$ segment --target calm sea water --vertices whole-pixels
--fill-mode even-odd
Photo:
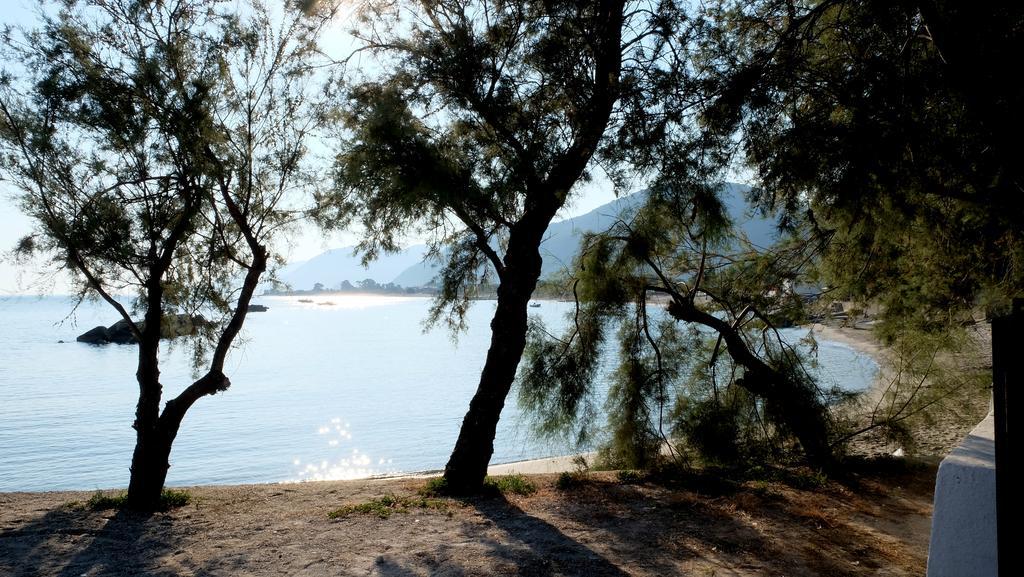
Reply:
[[[261,298],[270,311],[248,315],[244,341],[229,357],[227,371],[234,385],[226,393],[201,399],[187,415],[172,452],[169,485],[273,482],[286,480],[355,478],[381,474],[442,469],[479,377],[487,347],[494,302],[475,302],[468,315],[469,330],[454,344],[443,327],[424,334],[421,327],[429,305],[428,299],[374,296],[334,296],[316,298],[334,304],[300,303],[296,297]],[[86,489],[126,486],[135,432],[131,429],[137,393],[134,375],[138,350],[133,346],[93,346],[74,342],[76,336],[94,326],[111,324],[118,319],[110,307],[101,303],[84,304],[71,317],[71,302],[59,297],[0,297],[0,491]],[[569,447],[536,441],[512,396],[500,422],[493,464],[565,453]],[[878,369],[872,360],[843,345],[824,342],[818,351],[824,380],[852,390],[868,386]],[[191,382],[190,358],[184,347],[165,346],[161,361],[166,400]],[[562,327],[570,303],[547,302],[532,311],[554,328]],[[791,331],[794,341],[804,333]]]

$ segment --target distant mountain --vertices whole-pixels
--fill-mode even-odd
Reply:
[[[328,288],[334,288],[343,280],[355,281],[371,278],[380,283],[392,282],[403,287],[417,287],[430,284],[440,272],[443,263],[437,260],[423,259],[426,249],[422,244],[408,249],[399,255],[386,255],[365,270],[351,254],[351,247],[328,251],[283,275],[283,279],[296,289],[309,289],[318,281]],[[615,200],[585,214],[551,224],[541,246],[542,264],[542,277],[549,277],[571,266],[584,234],[607,230],[620,218],[628,218],[647,199],[648,191],[638,191]],[[754,215],[744,197],[751,187],[732,183],[724,185],[722,198],[733,221],[756,246],[768,246],[776,240],[776,221]]]
[[[381,284],[391,282],[405,270],[422,261],[426,252],[426,245],[415,245],[395,254],[385,254],[375,261],[370,263],[368,267],[363,267],[358,256],[354,255],[354,247],[345,247],[329,250],[299,265],[282,272],[279,277],[294,290],[310,290],[318,283],[328,289],[337,288],[342,282],[347,280],[354,285],[358,281],[372,279]]]
[[[620,218],[628,218],[647,200],[648,192],[644,190],[624,196],[577,217],[563,220],[550,225],[541,246],[541,254],[543,259],[542,277],[549,277],[570,267],[578,251],[583,234],[607,230]],[[728,183],[723,188],[723,200],[732,219],[754,245],[765,247],[774,243],[777,236],[775,220],[763,218],[753,214],[745,198],[746,193],[750,190],[750,186]],[[402,272],[394,282],[402,286],[422,286],[430,283],[440,271],[440,262],[425,261],[416,264]]]
[[[431,283],[440,272],[443,263],[439,260],[435,259],[426,259],[409,267],[403,271],[394,279],[394,283],[403,287],[416,287],[425,286]]]

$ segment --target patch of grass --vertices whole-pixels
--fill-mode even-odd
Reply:
[[[410,509],[428,509],[442,511],[450,513],[450,505],[446,500],[424,497],[399,496],[388,494],[381,497],[362,503],[347,505],[328,513],[329,519],[342,519],[355,514],[372,515],[382,519],[387,519],[396,513],[408,513]]]
[[[480,494],[486,495],[511,494],[526,496],[535,493],[537,489],[536,485],[521,475],[505,475],[501,476],[489,476],[485,478]],[[444,477],[436,477],[428,480],[423,488],[418,491],[420,495],[426,497],[452,496],[456,497],[471,496],[455,494],[450,490],[447,481]]]
[[[127,500],[127,492],[123,491],[108,494],[98,490],[85,502],[74,501],[66,503],[66,507],[76,510],[98,511],[124,508]],[[187,491],[170,489],[164,489],[161,493],[158,511],[165,511],[187,505],[192,501],[192,497]]]
[[[586,480],[585,472],[579,471],[573,472],[561,472],[555,482],[556,489],[564,491],[569,491],[579,488]]]
[[[521,475],[504,475],[502,476],[489,476],[485,478],[483,486],[485,491],[491,491],[503,494],[514,494],[524,496],[529,496],[537,491],[536,485]]]
[[[628,469],[617,471],[617,477],[620,482],[626,484],[635,484],[642,483],[645,478],[643,471]]]
[[[182,507],[192,502],[192,497],[187,491],[170,489],[164,489],[161,494],[161,505],[163,510],[167,510]]]
[[[437,477],[428,479],[424,487],[417,492],[421,495],[428,497],[435,497],[449,494],[447,480],[443,477]]]
[[[737,476],[753,481],[765,481],[782,483],[795,489],[806,490],[815,490],[823,488],[828,485],[829,477],[824,471],[812,469],[805,467],[773,467],[760,465],[751,467]]]
[[[85,504],[85,508],[91,510],[95,511],[113,509],[120,509],[125,503],[127,499],[127,493],[125,492],[109,495],[97,490]]]

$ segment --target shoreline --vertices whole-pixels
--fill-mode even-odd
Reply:
[[[816,340],[832,342],[847,346],[859,353],[871,357],[880,368],[874,380],[864,391],[865,398],[884,392],[885,374],[885,352],[867,329],[840,328],[819,324],[798,326],[811,332]],[[539,475],[572,472],[578,469],[578,458],[583,457],[589,466],[593,464],[597,452],[588,452],[566,455],[558,455],[488,465],[488,475]],[[264,487],[299,485],[311,483],[325,483],[414,479],[424,479],[443,475],[443,468],[418,471],[398,472],[351,479],[287,480],[250,483],[177,485],[167,487],[177,489],[188,489],[200,487]],[[0,495],[53,494],[61,493],[90,495],[98,491],[126,491],[127,486],[101,489],[60,489],[36,491],[0,491]]]
[[[814,323],[807,325],[800,325],[799,328],[808,330],[813,334],[816,340],[837,343],[845,345],[859,353],[870,357],[880,366],[880,372],[885,360],[887,360],[887,352],[872,334],[870,328],[835,327],[819,323]]]
[[[348,479],[291,480],[245,483],[178,485],[167,485],[166,489],[185,490],[227,488],[260,488],[287,487],[337,483],[381,482],[428,479],[443,476],[443,469],[435,469],[403,473],[386,474]],[[578,468],[577,463],[581,456],[590,466],[597,452],[588,452],[579,454],[545,457],[488,465],[487,474],[492,476],[511,475],[542,475],[573,471]],[[0,491],[0,504],[6,496],[54,496],[61,495],[85,499],[98,492],[107,493],[128,491],[126,486],[88,489],[67,489],[12,491]]]

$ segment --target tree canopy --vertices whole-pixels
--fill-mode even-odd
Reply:
[[[576,273],[581,306],[567,335],[557,338],[535,329],[522,379],[521,398],[538,412],[543,429],[585,425],[594,375],[609,326],[620,325],[620,359],[606,406],[611,416],[612,447],[627,464],[646,464],[673,432],[691,443],[706,444],[708,430],[717,430],[719,441],[737,438],[737,422],[756,432],[766,416],[797,436],[810,456],[850,436],[832,426],[822,395],[787,345],[763,340],[782,316],[802,320],[807,314],[789,289],[803,278],[828,287],[835,297],[877,305],[883,316],[877,328],[902,351],[890,405],[901,408],[868,426],[898,427],[900,420],[944,399],[956,399],[959,380],[935,374],[935,350],[961,344],[950,332],[981,308],[992,315],[1021,293],[1022,183],[1014,138],[1021,128],[1021,89],[1006,80],[1003,56],[1021,51],[1022,10],[1014,5],[986,11],[945,2],[715,1],[701,11],[702,31],[691,39],[702,66],[698,87],[709,105],[700,110],[702,138],[693,140],[695,150],[709,150],[724,165],[746,170],[757,183],[749,198],[760,209],[780,216],[783,230],[796,233],[794,240],[757,255],[721,244],[729,234],[699,186],[691,196],[654,194],[649,206],[586,243]],[[686,341],[666,318],[649,319],[650,293],[667,295],[667,318],[713,329],[718,336],[709,342],[692,332]],[[743,395],[719,396],[722,381],[713,378],[721,351],[729,351],[734,368],[724,383]],[[655,183],[655,191],[692,188],[663,169]],[[787,394],[759,386],[759,374],[792,387]],[[925,378],[934,386],[921,395]]]
[[[134,426],[137,436],[128,500],[130,506],[149,509],[156,506],[167,470],[170,448],[184,414],[199,398],[226,390],[231,382],[223,372],[225,359],[243,324],[250,299],[272,260],[271,241],[290,221],[294,193],[308,194],[314,182],[305,162],[308,144],[327,107],[316,96],[311,74],[316,37],[329,15],[329,8],[312,18],[290,12],[280,20],[259,1],[240,6],[218,0],[173,2],[84,1],[63,3],[34,30],[5,30],[3,46],[5,69],[0,77],[0,164],[4,174],[19,190],[22,209],[36,222],[36,231],[19,244],[22,251],[42,251],[75,276],[81,298],[100,297],[116,309],[137,339],[139,399]],[[198,378],[162,408],[158,351],[161,327],[168,315],[179,312],[210,317],[194,340]],[[122,304],[121,293],[135,296],[133,308]]]
[[[369,258],[381,250],[395,250],[403,234],[420,229],[433,235],[435,254],[446,258],[433,319],[446,318],[458,327],[476,282],[490,273],[497,276],[498,307],[492,326],[492,347],[445,478],[469,490],[482,482],[497,420],[525,345],[528,301],[539,279],[541,259],[538,248],[549,223],[577,189],[599,169],[622,181],[664,166],[698,183],[692,154],[692,128],[686,121],[701,104],[691,100],[689,46],[693,26],[681,5],[670,1],[602,1],[590,2],[533,2],[471,1],[374,4],[367,14],[364,51],[379,55],[382,73],[352,87],[344,118],[351,134],[336,163],[339,193],[323,199],[323,220],[338,223],[352,210],[367,231],[361,246]]]
[[[721,32],[704,46],[717,74],[707,80],[720,95],[708,123],[718,131],[737,135],[744,157],[762,182],[760,201],[797,217],[806,216],[831,243],[825,259],[827,278],[856,299],[881,302],[890,333],[905,328],[932,330],[965,320],[977,306],[995,314],[1024,289],[1022,230],[1024,226],[1024,179],[1018,159],[1024,93],[1018,83],[1007,81],[1006,56],[1021,52],[1024,11],[1017,3],[982,8],[944,1],[849,2],[838,0],[802,3],[767,1],[714,3],[711,13]]]

